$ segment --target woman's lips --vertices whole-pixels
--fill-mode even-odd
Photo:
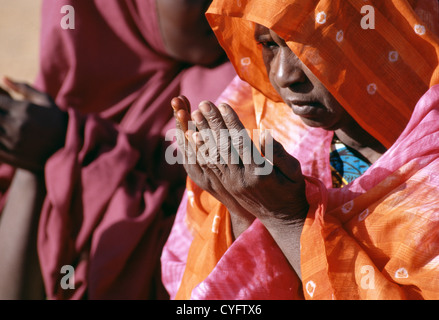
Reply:
[[[309,118],[313,118],[317,116],[324,108],[322,104],[318,102],[304,101],[291,101],[289,104],[295,114],[302,117]]]

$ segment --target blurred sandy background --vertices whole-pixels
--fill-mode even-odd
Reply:
[[[7,75],[14,79],[21,81],[22,80],[32,83],[38,71],[39,30],[40,26],[40,12],[41,0],[0,0],[0,76]]]

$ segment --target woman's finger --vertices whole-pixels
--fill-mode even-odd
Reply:
[[[233,175],[234,174],[241,169],[242,162],[237,152],[231,142],[231,136],[228,128],[225,123],[221,114],[217,107],[212,103],[208,101],[205,101],[200,104],[199,109],[200,113],[205,120],[203,124],[211,130],[215,139],[215,146],[217,150],[217,161],[222,172],[229,169]]]
[[[273,138],[267,129],[261,136],[261,148],[267,160],[275,167],[286,177],[293,182],[302,179],[302,173],[300,163],[297,159],[290,155],[284,148],[281,143],[280,143]]]
[[[42,106],[48,107],[53,104],[51,100],[48,95],[44,93],[39,91],[31,86],[25,83],[19,82],[14,81],[8,77],[3,77],[3,81],[7,88],[11,89],[13,91],[22,95],[24,99],[28,100],[33,103]]]
[[[189,101],[186,96],[182,95],[181,95],[178,97],[182,100],[187,112],[188,112],[189,115],[191,112],[191,105]]]
[[[179,95],[181,96],[176,97],[171,100],[171,106],[173,107],[174,111],[182,110],[186,110],[189,114],[191,112],[191,108],[189,100],[183,95]]]
[[[204,180],[204,172],[198,161],[196,151],[196,143],[193,139],[192,134],[193,136],[193,131],[190,130],[185,133],[186,138],[188,142],[188,145],[186,149],[186,153],[184,166],[186,171],[191,178],[195,183],[200,182],[200,180]]]
[[[180,97],[176,97],[171,100],[171,105],[174,111],[174,114],[178,115],[177,116],[177,120],[180,121],[180,127],[183,132],[186,132],[189,128],[189,122],[191,121],[190,114],[190,106],[189,102],[186,97],[182,96],[178,96]]]
[[[225,171],[225,167],[217,162],[216,157],[216,147],[214,153],[214,155],[210,154],[212,148],[209,148],[203,138],[201,132],[194,132],[192,136],[194,141],[197,146],[197,159],[200,166],[203,170],[208,179],[212,181],[214,180],[217,186],[222,186],[223,188],[225,183],[224,178],[226,173]]]
[[[15,101],[15,100],[8,95],[0,95],[0,114],[4,114],[8,113],[10,109],[14,107]]]
[[[191,152],[189,143],[186,137],[185,132],[182,127],[183,127],[182,122],[182,116],[184,119],[184,115],[179,115],[179,113],[183,113],[186,111],[182,110],[181,110],[176,113],[174,111],[174,115],[176,122],[176,130],[175,135],[177,142],[178,148],[180,153],[183,158],[182,160],[182,164],[185,165],[189,163],[189,159],[188,156],[193,152]]]
[[[8,97],[11,98],[11,96],[8,91],[7,91],[1,87],[0,88],[0,95],[3,95]]]
[[[217,165],[221,171],[226,170],[226,164],[227,158],[222,158],[223,154],[227,156],[227,153],[221,153],[220,149],[221,143],[220,134],[214,130],[212,130],[208,122],[200,110],[197,110],[192,113],[192,118],[200,134],[203,141],[203,147],[208,149],[208,153],[209,155],[207,159],[210,165]],[[223,130],[226,131],[227,129]]]
[[[258,166],[264,163],[264,160],[262,156],[257,150],[245,127],[243,125],[235,111],[227,104],[222,103],[224,104],[220,104],[218,108],[222,116],[223,120],[229,131],[230,136],[232,145],[236,151],[243,165],[248,169],[253,169],[253,167]]]

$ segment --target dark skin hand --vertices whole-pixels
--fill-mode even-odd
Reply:
[[[185,136],[178,137],[179,147],[188,161],[195,155],[194,161],[185,164],[185,168],[190,178],[202,188],[210,193],[225,205],[231,214],[233,230],[236,237],[250,225],[254,218],[258,218],[267,228],[283,249],[289,252],[295,252],[294,258],[299,252],[300,232],[308,209],[308,205],[305,195],[305,184],[299,162],[288,154],[280,144],[271,138],[262,139],[262,150],[273,149],[273,159],[266,159],[256,152],[249,136],[241,134],[244,127],[237,115],[229,105],[223,103],[217,107],[211,102],[201,102],[199,109],[189,115],[190,106],[184,97],[178,97],[172,101],[178,128],[185,132]],[[289,261],[300,275],[300,265],[295,258]],[[188,130],[188,122],[191,118],[194,122],[198,131]],[[220,134],[226,131],[230,132],[230,139],[221,139]],[[291,242],[293,229],[295,234],[299,234],[299,238]],[[239,157],[239,161],[229,161],[235,156]],[[206,137],[210,133],[218,139]],[[270,168],[271,170],[260,171],[261,168]],[[282,239],[288,234],[288,241]],[[257,174],[262,171],[266,174]],[[224,161],[219,161],[221,156]]]
[[[45,197],[44,166],[51,155],[64,145],[67,125],[67,113],[59,109],[48,95],[38,91],[26,84],[13,81],[6,77],[3,82],[9,90],[20,96],[20,100],[14,99],[6,90],[0,89],[0,162],[7,163],[17,168],[14,178],[10,187],[7,202],[1,214],[0,233],[0,299],[44,299],[44,291],[37,250],[37,236],[38,224],[41,208]]]
[[[67,125],[67,113],[59,109],[48,95],[38,91],[27,84],[13,81],[7,77],[2,80],[6,88],[15,92],[22,96],[22,100],[13,99],[6,90],[0,89],[0,161],[8,163],[16,167],[36,172],[42,170],[48,158],[64,144]],[[193,64],[211,66],[225,61],[225,55],[208,24],[204,14],[212,0],[157,0],[157,9],[162,33],[169,55],[175,59]]]
[[[20,100],[13,99],[8,92],[0,88],[0,162],[4,162],[18,168],[11,186],[7,204],[1,216],[0,231],[0,299],[43,299],[43,284],[39,264],[36,244],[39,216],[45,195],[44,168],[48,159],[64,145],[68,119],[67,113],[59,109],[48,95],[38,91],[28,85],[5,78],[4,83],[6,88],[22,97]],[[226,56],[209,27],[203,14],[212,1],[196,0],[189,1],[181,0],[157,0],[158,13],[162,34],[169,57],[190,64],[209,66],[218,65],[226,60]]]
[[[8,201],[1,216],[0,231],[0,299],[43,299],[43,283],[41,275],[36,244],[39,216],[45,195],[44,176],[44,168],[48,159],[64,145],[68,119],[67,113],[59,109],[48,95],[38,91],[28,85],[5,78],[4,83],[6,88],[22,97],[20,100],[13,99],[8,92],[0,88],[0,162],[4,162],[18,168],[11,186]],[[171,58],[190,64],[209,66],[215,66],[225,61],[226,57],[203,15],[212,1],[196,0],[189,1],[181,0],[157,0],[158,15],[162,34],[168,54]]]
[[[41,172],[47,160],[50,156],[64,145],[67,123],[67,113],[59,109],[48,95],[38,91],[30,86],[26,84],[13,81],[8,78],[4,78],[4,83],[7,88],[23,97],[22,101],[14,99],[3,89],[0,93],[0,161],[7,163],[15,167],[24,169],[35,172]]]
[[[219,44],[204,15],[212,1],[213,0],[156,0],[159,21],[162,35],[168,54],[174,59],[196,65],[210,66],[214,66],[226,61],[226,55]]]
[[[7,89],[11,90],[22,96],[23,100],[15,100],[4,90],[0,89],[0,162],[5,162],[15,167],[37,172],[42,171],[48,158],[64,145],[68,117],[66,112],[59,109],[48,95],[37,90],[26,84],[13,81],[4,77],[3,81]],[[219,45],[205,18],[204,14],[212,0],[157,0],[157,7],[162,33],[169,55],[175,59],[193,64],[212,66],[225,61],[225,53]]]
[[[3,81],[6,88],[15,92],[22,96],[22,100],[13,99],[4,89],[0,90],[0,162],[5,162],[15,167],[37,172],[42,171],[48,158],[64,145],[68,117],[66,112],[59,109],[48,95],[37,90],[26,84],[13,81],[5,77]],[[204,14],[212,0],[157,0],[157,7],[162,33],[169,55],[178,60],[199,65],[213,66],[225,61],[225,55],[208,24]]]
[[[186,97],[181,96],[172,100],[172,106],[174,110],[174,117],[176,118],[177,136],[178,145],[184,159],[183,165],[190,178],[199,186],[203,189],[207,191],[226,206],[231,213],[233,233],[236,238],[251,225],[255,217],[242,207],[237,200],[232,197],[224,187],[219,178],[213,175],[205,175],[203,169],[197,162],[195,150],[196,150],[195,143],[192,138],[189,129],[191,120],[190,115],[190,104]]]

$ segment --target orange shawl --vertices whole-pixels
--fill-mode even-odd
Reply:
[[[283,38],[295,53],[322,82],[359,124],[388,148],[392,147],[409,122],[417,102],[429,88],[438,83],[439,29],[438,22],[439,10],[437,1],[419,0],[364,1],[360,0],[273,0],[269,2],[260,0],[215,0],[206,14],[210,23],[240,77],[253,87],[253,99],[242,94],[227,98],[248,129],[261,128],[275,129],[274,137],[291,150],[306,150],[295,145],[309,141],[316,143],[306,156],[289,152],[299,158],[305,174],[309,176],[307,195],[312,205],[302,235],[302,269],[305,298],[357,298],[438,297],[437,281],[430,282],[433,276],[421,272],[419,268],[435,257],[432,243],[437,239],[429,239],[423,254],[416,251],[418,245],[403,243],[405,231],[415,232],[419,226],[419,240],[425,238],[426,227],[412,216],[430,209],[421,205],[427,200],[428,206],[432,200],[421,188],[426,182],[425,172],[413,180],[409,180],[429,164],[413,162],[414,154],[402,160],[392,152],[386,153],[385,161],[398,163],[374,179],[357,181],[342,191],[332,189],[325,156],[317,148],[327,148],[332,134],[315,130],[307,130],[281,101],[269,82],[260,50],[253,38],[254,22],[272,29]],[[176,299],[189,299],[194,288],[214,272],[218,263],[233,244],[228,213],[225,207],[188,180],[187,189],[189,200],[186,222],[194,237],[187,259],[186,269]],[[388,265],[390,255],[396,255],[404,264]],[[416,289],[406,292],[397,288],[406,283]],[[416,274],[420,276],[415,284],[406,280]],[[375,29],[364,29],[365,24],[371,26],[374,18]],[[374,14],[364,21],[371,7]],[[411,217],[402,216],[409,210]],[[379,290],[361,290],[366,287]]]

